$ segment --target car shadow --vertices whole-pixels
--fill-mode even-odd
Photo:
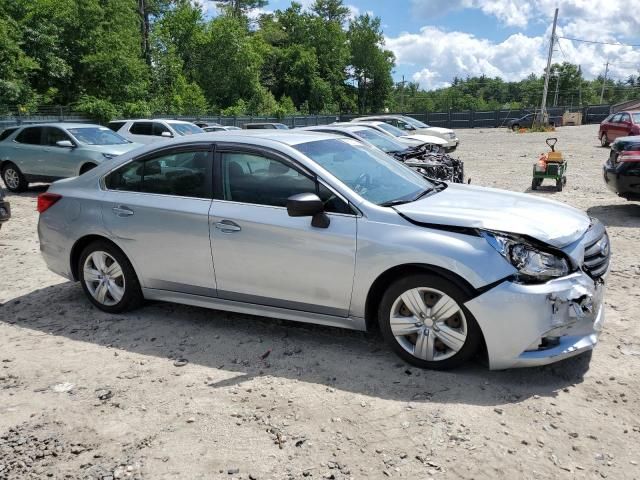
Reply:
[[[427,371],[410,366],[394,355],[377,334],[352,331],[238,314],[168,303],[148,303],[145,307],[126,314],[109,314],[99,311],[88,302],[78,284],[66,282],[31,292],[0,305],[0,322],[40,331],[74,340],[172,360],[184,358],[191,363],[214,369],[221,369],[240,374],[230,379],[208,384],[213,389],[243,384],[255,377],[266,375],[325,385],[332,388],[380,398],[412,402],[436,402],[488,405],[516,403],[535,395],[553,397],[564,388],[581,383],[590,363],[590,353],[548,366],[504,371],[491,371],[478,360],[454,371]],[[167,368],[175,368],[172,361]]]
[[[539,186],[534,190],[530,187],[529,187],[522,193],[537,193],[552,194],[559,193],[554,183],[552,186],[551,184],[547,185],[543,185]]]
[[[30,184],[27,190],[19,193],[13,192],[7,189],[4,183],[0,183],[3,188],[5,195],[9,199],[14,196],[21,197],[37,197],[41,193],[46,192],[50,184]]]
[[[625,204],[601,205],[588,208],[587,211],[588,215],[597,218],[604,224],[609,227],[617,227],[636,228],[640,227],[640,204],[634,203],[627,203]]]

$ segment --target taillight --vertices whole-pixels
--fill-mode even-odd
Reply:
[[[43,193],[37,196],[37,210],[39,213],[43,213],[52,206],[59,200],[63,197],[61,195],[53,193]]]

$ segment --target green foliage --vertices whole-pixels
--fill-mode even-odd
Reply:
[[[411,112],[539,107],[544,82],[539,72],[515,83],[484,76],[452,79],[451,86],[424,92],[416,82],[394,86],[391,75],[395,57],[385,48],[380,19],[366,14],[350,20],[345,0],[316,0],[307,8],[296,2],[255,19],[255,9],[267,6],[267,0],[217,0],[220,15],[207,19],[197,1],[187,0],[0,0],[0,110],[16,109],[26,114],[41,105],[64,105],[78,103],[89,114],[103,121],[115,112],[130,117],[146,117],[157,113],[198,115],[215,108],[236,115],[246,114],[280,116],[301,111],[308,114],[367,112],[388,110]],[[558,105],[598,104],[604,79],[585,80],[578,66],[566,63],[553,65],[549,94],[549,107],[557,100]],[[603,102],[612,103],[634,98],[640,78],[633,75],[623,81],[606,80]]]
[[[86,115],[93,120],[101,124],[105,124],[107,123],[119,115],[119,111],[117,107],[109,101],[86,95],[83,95],[79,100],[75,106],[75,110]]]

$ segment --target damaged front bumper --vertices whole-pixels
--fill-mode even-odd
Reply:
[[[555,362],[595,348],[604,319],[604,280],[595,281],[582,271],[541,284],[523,284],[506,281],[466,303],[466,307],[474,316],[483,332],[489,357],[489,365],[491,369],[538,366]]]

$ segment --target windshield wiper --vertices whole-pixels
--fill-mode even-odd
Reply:
[[[381,204],[379,206],[388,207],[404,204],[410,203],[416,201],[434,191],[434,188],[427,188],[414,197],[410,199],[397,199],[388,201]]]

